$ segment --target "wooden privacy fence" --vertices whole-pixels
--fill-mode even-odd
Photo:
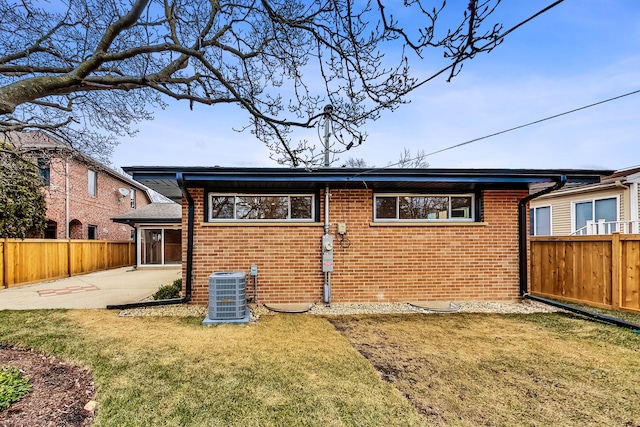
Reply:
[[[598,307],[636,312],[640,312],[640,234],[615,234],[609,235],[558,237],[531,237],[530,277],[531,295],[561,299],[573,302],[583,303]]]
[[[3,288],[18,286],[41,281],[49,280],[114,268],[135,265],[135,242],[129,242],[85,240],[19,239],[5,239],[0,241],[0,275]]]

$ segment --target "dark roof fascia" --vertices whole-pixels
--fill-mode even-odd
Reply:
[[[503,184],[524,184],[556,181],[561,176],[566,176],[569,182],[590,183],[600,182],[601,177],[612,174],[611,170],[583,170],[571,169],[567,170],[549,169],[374,169],[347,169],[341,168],[313,169],[251,168],[164,167],[150,167],[136,166],[122,168],[137,180],[175,180],[178,173],[182,174],[185,183],[189,186],[199,186],[206,183],[225,182],[285,182],[290,181],[323,183],[394,182],[431,182]]]

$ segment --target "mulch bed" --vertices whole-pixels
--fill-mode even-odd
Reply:
[[[40,353],[32,350],[0,345],[0,366],[15,366],[19,368],[24,376],[28,377],[33,390],[4,411],[0,412],[0,426],[6,427],[31,426],[61,426],[76,427],[89,426],[93,423],[94,411],[85,409],[86,404],[95,399],[95,388],[91,373],[82,367],[68,363],[58,358]]]

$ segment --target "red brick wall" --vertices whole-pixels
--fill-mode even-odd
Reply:
[[[371,190],[334,190],[330,192],[330,232],[335,238],[334,271],[332,277],[332,302],[375,302],[445,300],[510,300],[518,298],[517,201],[527,195],[528,191],[485,191],[482,196],[484,215],[483,224],[436,226],[406,226],[396,225],[372,226],[373,194]],[[243,271],[248,273],[251,264],[258,264],[258,298],[261,303],[306,302],[322,301],[323,281],[320,252],[324,207],[318,224],[311,226],[240,226],[208,225],[204,223],[204,193],[202,189],[191,189],[191,193],[196,201],[194,241],[193,303],[206,304],[208,300],[208,276],[215,271]],[[345,222],[350,247],[342,247],[335,236],[337,222]],[[183,200],[183,234],[186,243],[186,204]],[[247,292],[251,294],[251,279],[247,276]]]
[[[131,210],[129,196],[122,198],[118,192],[119,188],[133,188],[130,184],[119,180],[99,169],[94,169],[97,173],[97,196],[91,196],[88,192],[88,166],[75,160],[69,160],[69,221],[79,222],[71,237],[84,239],[88,238],[88,225],[97,225],[97,239],[106,240],[130,240],[132,228],[128,225],[111,222],[112,217],[120,215]],[[66,231],[65,198],[66,194],[65,161],[59,158],[52,158],[50,166],[50,184],[46,192],[47,219],[57,222],[57,238],[62,239],[66,238]],[[136,206],[140,207],[151,202],[144,191],[136,190]]]

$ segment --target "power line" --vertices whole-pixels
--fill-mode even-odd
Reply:
[[[555,2],[542,9],[523,21],[510,28],[494,40],[479,48],[478,51],[481,51],[493,44],[496,46],[509,34],[529,22],[563,2],[565,0],[556,0]],[[439,76],[444,72],[449,70],[469,57],[469,56],[453,63],[413,86],[410,90],[414,90]]]
[[[504,130],[480,137],[440,149],[421,156],[423,158],[450,150],[499,135],[553,119],[566,115],[593,107],[629,96],[640,93],[640,89],[587,105],[547,117],[530,122]],[[361,173],[361,174],[377,170],[384,169],[399,165],[402,162],[396,162],[398,163],[391,164],[384,167],[372,169]]]

